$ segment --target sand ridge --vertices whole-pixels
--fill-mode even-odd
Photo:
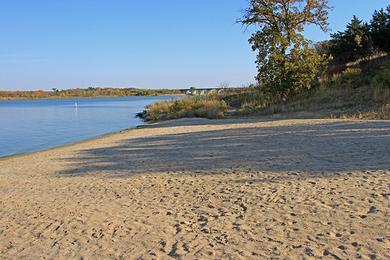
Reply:
[[[8,259],[19,258],[85,259],[106,258],[129,259],[213,259],[228,258],[234,259],[305,258],[353,259],[358,258],[385,259],[390,257],[390,121],[295,120],[263,121],[251,119],[247,120],[182,120],[162,123],[52,150],[0,160],[0,258]]]

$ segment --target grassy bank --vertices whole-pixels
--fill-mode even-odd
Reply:
[[[274,98],[264,93],[258,88],[254,86],[240,89],[227,89],[220,93],[205,97],[188,97],[180,100],[164,102],[158,102],[149,106],[139,115],[147,121],[156,121],[189,117],[221,118],[228,115],[239,116],[253,115],[268,116],[276,114],[295,115],[297,113],[306,114],[310,117],[322,118],[383,119],[390,119],[390,58],[386,56],[371,60],[363,61],[351,64],[342,72],[329,76],[324,77],[311,89],[281,101]]]
[[[261,92],[255,90],[251,93],[242,94],[226,97],[230,104],[237,108],[236,113],[241,115],[250,114],[268,115],[278,113],[284,113],[307,112],[318,115],[318,117],[348,118],[371,119],[390,119],[390,57],[383,57],[376,60],[362,62],[349,67],[344,71],[338,74],[328,77],[320,82],[310,90],[290,98],[282,102],[275,102],[261,94]]]

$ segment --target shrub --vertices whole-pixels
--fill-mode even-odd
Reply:
[[[168,116],[170,110],[171,104],[170,102],[164,101],[160,101],[152,104],[147,107],[143,114],[145,114],[145,115],[149,121],[155,121],[162,117]],[[143,117],[144,115],[140,116]],[[144,113],[147,112],[147,114]]]
[[[223,118],[228,108],[227,104],[222,100],[215,98],[202,98],[188,97],[183,99],[168,101],[162,101],[154,103],[146,107],[144,111],[139,116],[146,121],[157,121],[173,119],[195,117],[199,117],[212,119]]]
[[[383,101],[389,98],[390,96],[390,60],[385,61],[373,78],[371,82],[371,85],[374,91],[373,92],[373,99],[376,101]]]

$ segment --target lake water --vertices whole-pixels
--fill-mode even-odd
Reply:
[[[141,112],[145,106],[155,101],[172,99],[172,96],[158,96],[156,97],[130,97],[108,98],[57,99],[0,101],[0,157],[10,155],[41,150],[47,148],[76,142],[109,133],[135,127],[143,123],[142,120],[135,117],[136,113]]]

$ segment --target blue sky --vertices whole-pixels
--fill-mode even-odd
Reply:
[[[256,73],[255,56],[248,43],[249,32],[245,32],[241,25],[234,23],[247,5],[247,0],[199,0],[193,1],[171,0],[0,0],[0,90],[68,88],[96,86],[159,88],[213,87],[225,82],[238,86],[252,82]],[[388,0],[331,0],[330,3],[334,8],[330,16],[330,26],[333,32],[343,29],[354,14],[365,20],[369,20],[374,10],[384,7],[388,4]],[[305,35],[314,41],[328,39],[329,33],[322,33],[317,29],[309,28]]]

